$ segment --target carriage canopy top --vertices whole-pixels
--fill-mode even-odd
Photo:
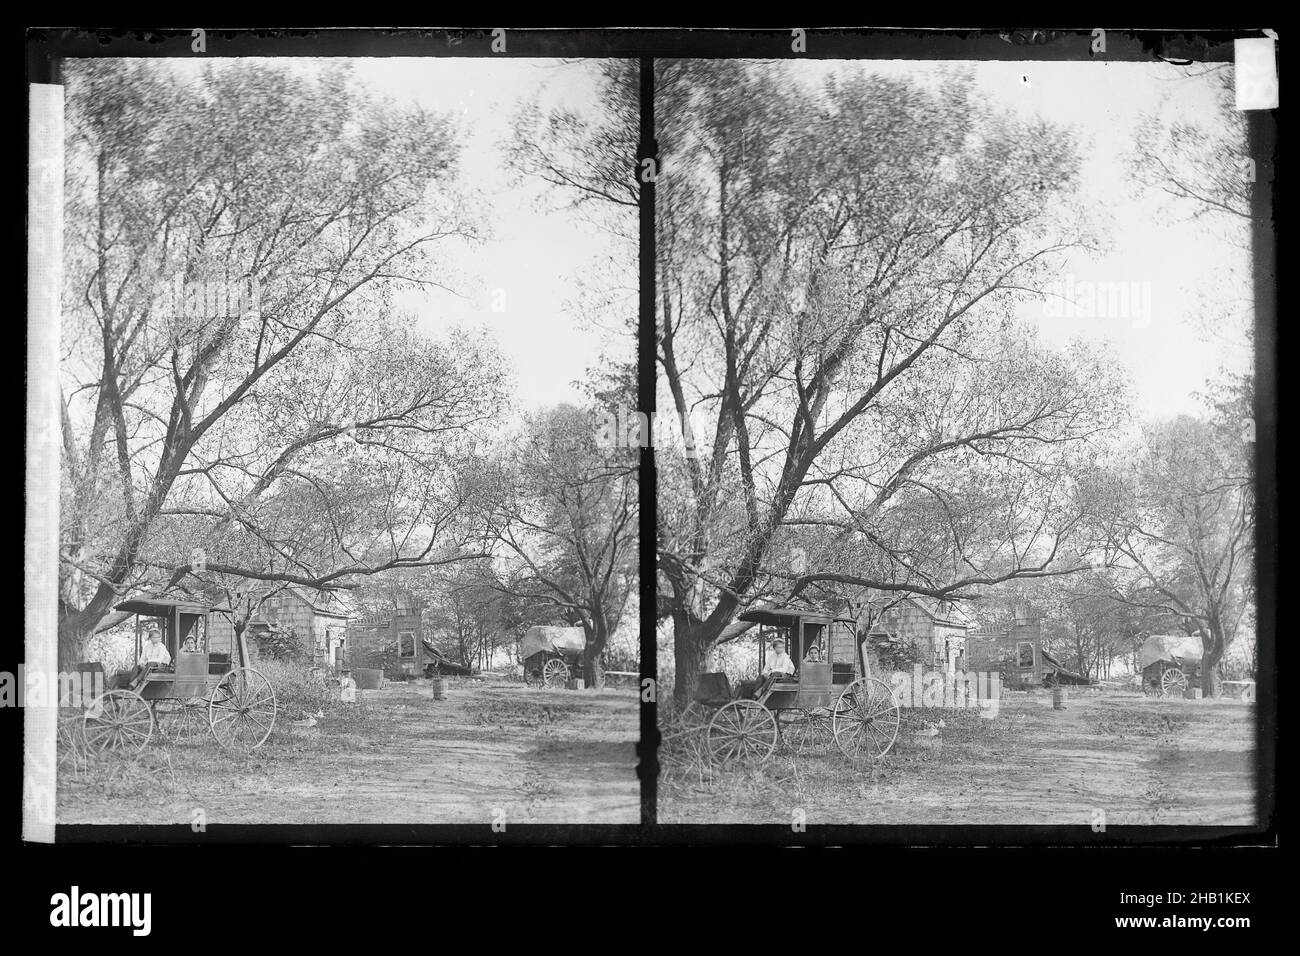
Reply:
[[[184,614],[206,614],[213,610],[212,606],[203,604],[190,599],[158,598],[143,598],[126,601],[116,606],[116,610],[151,616],[170,617],[177,610]]]
[[[1204,654],[1200,635],[1151,635],[1145,640],[1140,653],[1140,664],[1143,669],[1161,660],[1173,660],[1178,659],[1191,663],[1199,662]]]
[[[585,650],[586,644],[585,630],[581,627],[533,626],[524,635],[521,646],[521,657],[525,659],[544,651],[579,653]]]
[[[757,608],[746,611],[738,616],[739,620],[775,627],[793,627],[800,621],[816,625],[826,625],[836,621],[852,624],[857,623],[845,618],[835,618],[816,611],[793,608]]]

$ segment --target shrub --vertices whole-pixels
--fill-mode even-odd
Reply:
[[[255,645],[259,661],[275,660],[299,664],[307,662],[308,656],[293,627],[286,630],[255,631],[248,634],[251,644]]]
[[[298,720],[321,713],[328,714],[341,706],[339,690],[328,682],[323,672],[302,663],[271,659],[261,659],[255,668],[268,679],[275,691],[278,711],[277,719]]]

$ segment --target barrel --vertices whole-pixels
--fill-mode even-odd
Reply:
[[[381,686],[383,678],[383,673],[382,669],[370,668],[356,668],[353,673],[358,689],[367,690],[372,690],[377,689]]]
[[[585,687],[585,678],[575,678],[573,681],[573,689],[579,690],[583,690]]]
[[[1188,699],[1198,700],[1202,698],[1202,688],[1198,686],[1199,687],[1189,687],[1185,696]]]
[[[445,687],[445,682],[443,677],[439,675],[432,678],[432,689],[434,700],[446,700]]]
[[[1067,697],[1066,687],[1058,686],[1053,687],[1052,698],[1052,705],[1054,710],[1062,710],[1066,709]]]

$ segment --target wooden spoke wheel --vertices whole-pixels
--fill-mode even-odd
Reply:
[[[1180,668],[1175,667],[1165,670],[1161,677],[1161,696],[1183,696],[1187,689],[1187,678]]]
[[[83,717],[84,738],[89,753],[100,753],[110,750],[126,753],[137,753],[146,746],[154,731],[155,721],[151,706],[138,694],[130,690],[118,689],[107,692],[94,700]]]
[[[887,684],[876,678],[861,678],[847,686],[833,709],[832,730],[836,744],[844,755],[852,760],[885,756],[896,742],[900,723],[900,709],[894,694]]]
[[[556,658],[547,661],[544,665],[542,671],[542,681],[545,686],[552,689],[563,688],[569,677],[569,670],[567,664],[562,660]]]
[[[204,721],[203,708],[206,702],[201,700],[181,699],[164,699],[153,702],[154,717],[160,733],[167,739],[173,742],[193,738],[202,730]]]
[[[828,708],[817,708],[810,710],[790,712],[779,721],[779,726],[782,745],[793,754],[804,755],[827,751],[833,744],[834,740],[832,726],[833,711]]]
[[[770,757],[777,745],[779,732],[775,716],[769,709],[754,700],[734,700],[720,708],[709,723],[707,733],[708,752],[715,762],[730,760],[751,760],[764,761]]]
[[[235,751],[249,751],[261,745],[269,736],[275,720],[277,708],[274,690],[266,677],[254,669],[241,667],[230,671],[212,691],[208,704],[208,722],[214,736],[223,748]]]

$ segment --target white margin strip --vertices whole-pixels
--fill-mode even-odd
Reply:
[[[60,297],[63,270],[64,92],[62,85],[34,84],[29,86],[30,113],[28,195],[27,306],[28,317],[26,450],[24,660],[27,675],[49,676],[57,673],[57,611],[60,465],[59,363],[61,314]],[[24,709],[23,840],[51,844],[55,837],[57,702],[57,680],[54,692],[36,696]]]

